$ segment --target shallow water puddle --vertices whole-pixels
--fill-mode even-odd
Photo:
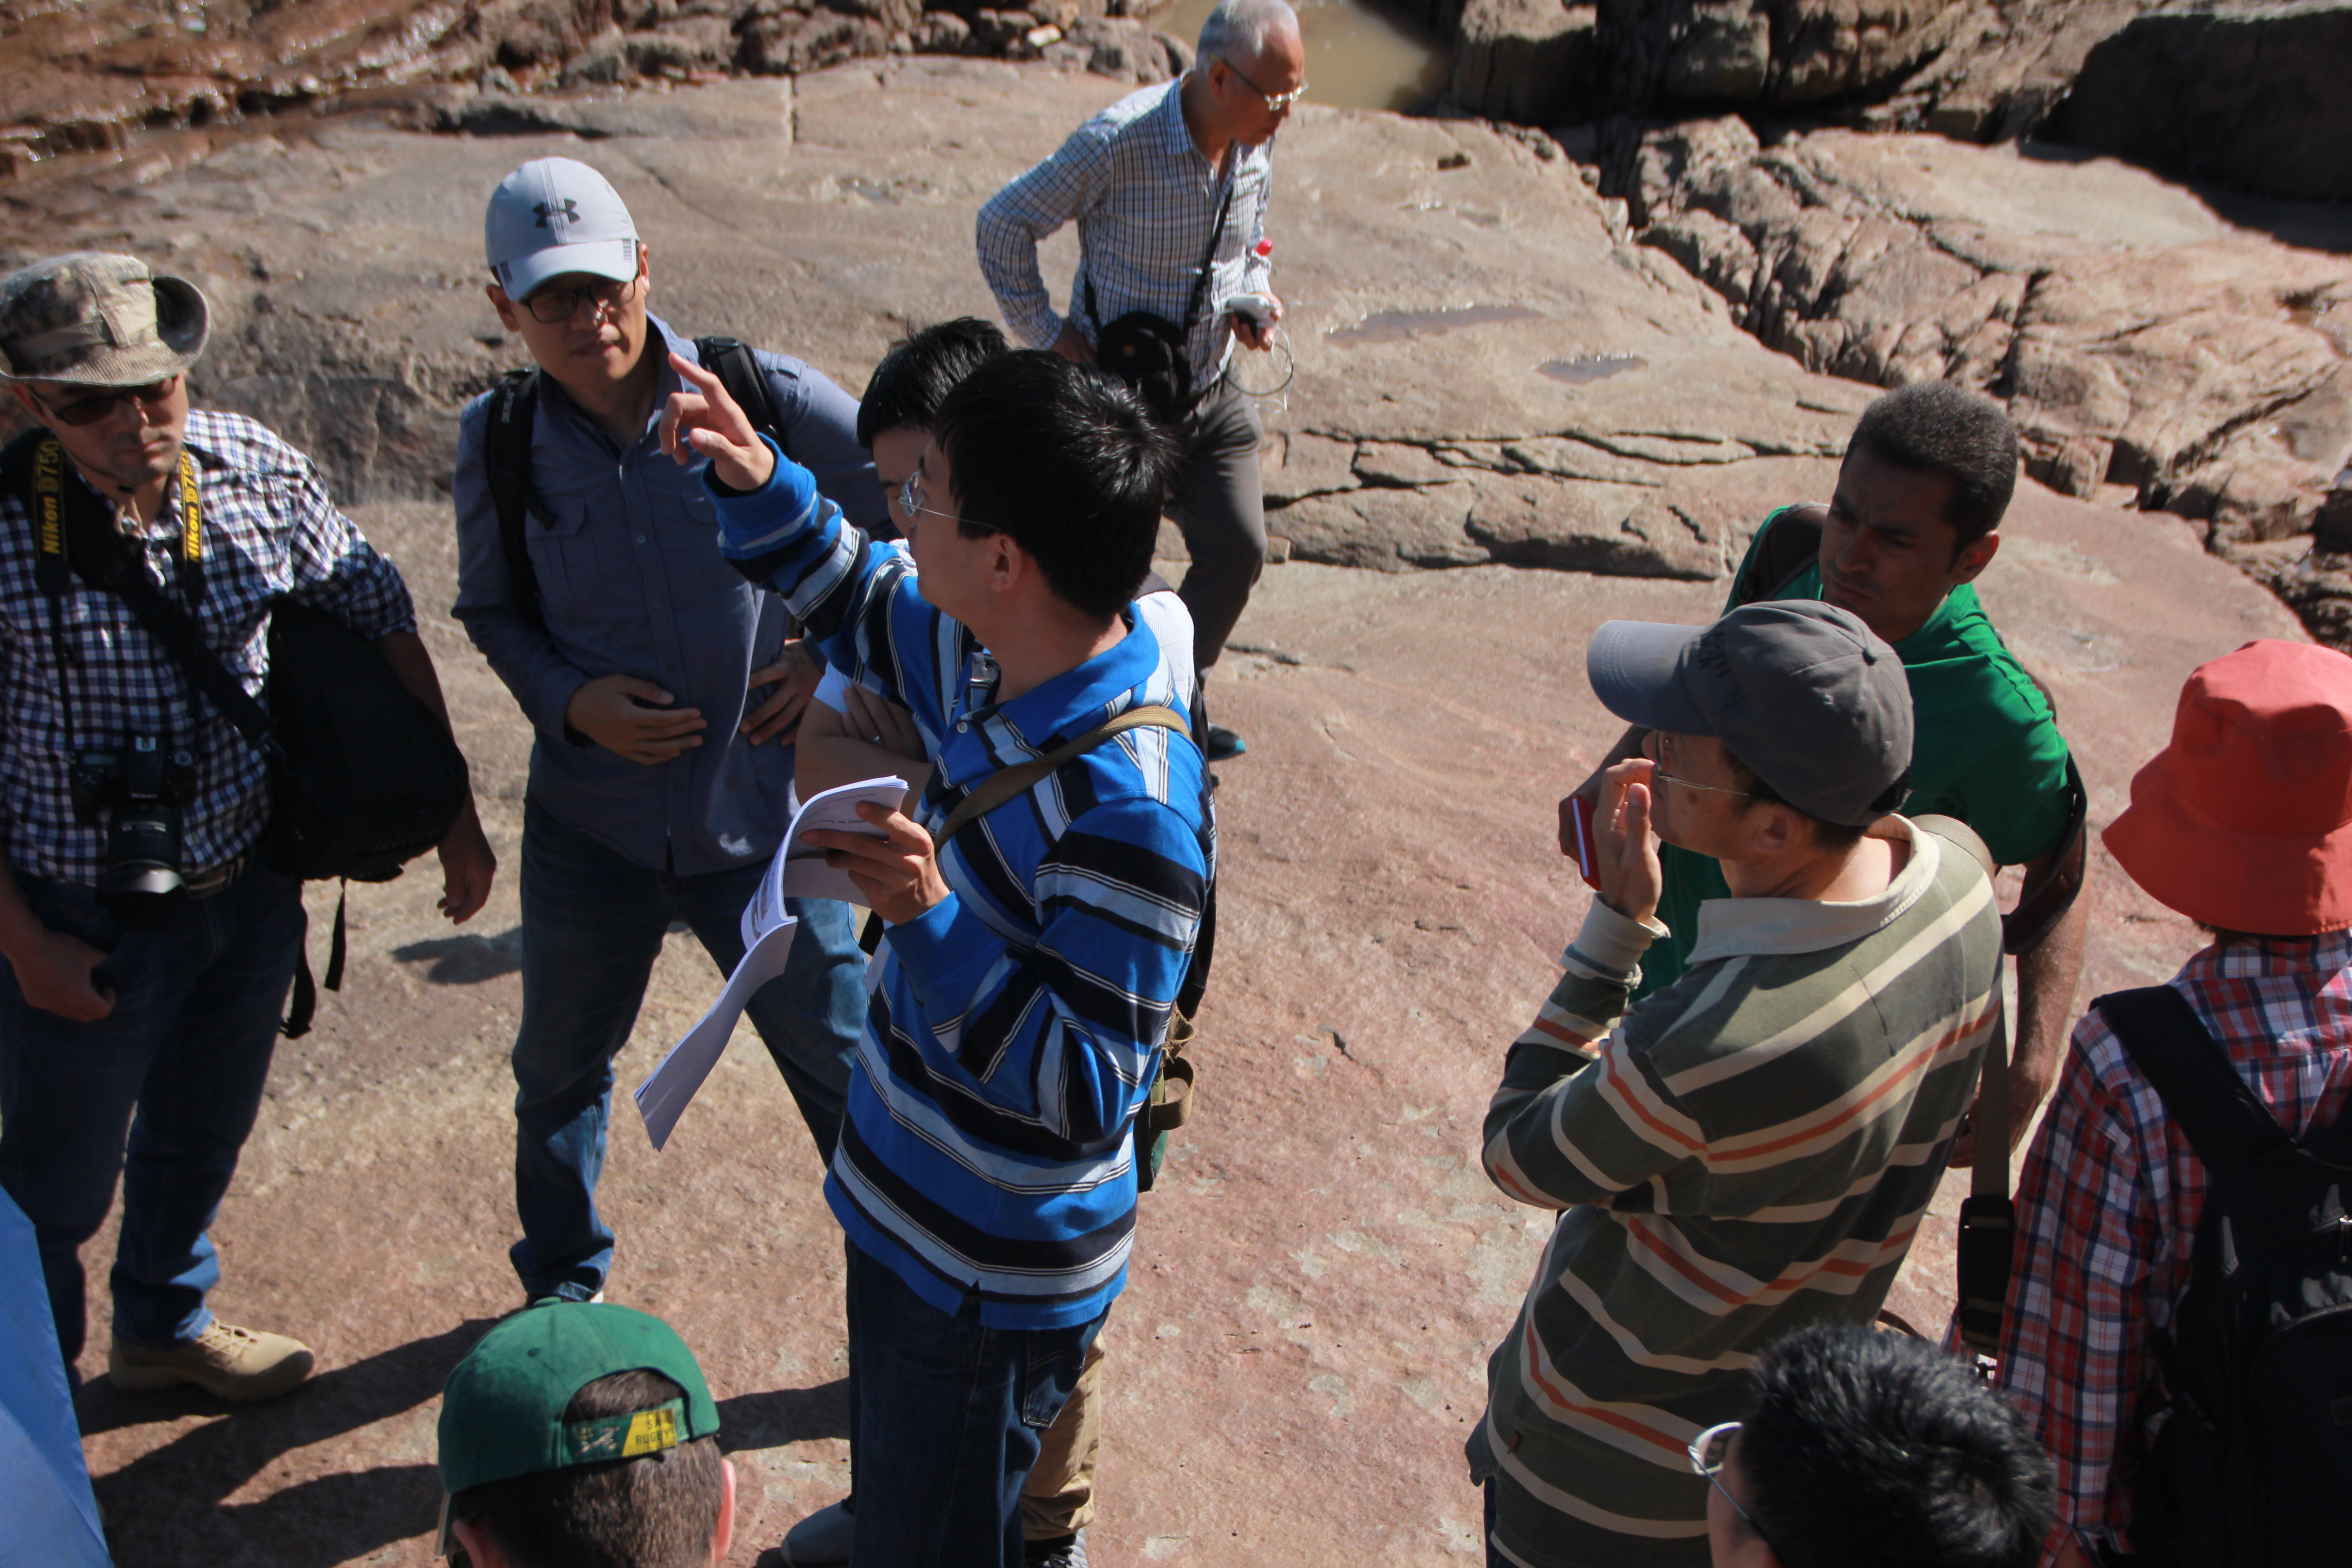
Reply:
[[[1648,368],[1648,361],[1638,356],[1616,354],[1549,361],[1537,367],[1538,374],[1570,385],[1585,384],[1622,374]]]
[[[1537,319],[1541,312],[1517,307],[1481,305],[1452,310],[1374,312],[1355,325],[1328,333],[1325,341],[1333,346],[1344,348],[1400,342],[1489,323]]]

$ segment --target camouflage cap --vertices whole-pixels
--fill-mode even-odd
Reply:
[[[142,260],[127,255],[82,251],[47,258],[0,279],[0,382],[41,381],[104,387],[144,386],[184,372],[201,355],[208,334],[208,303],[195,286],[182,279],[156,274]]]

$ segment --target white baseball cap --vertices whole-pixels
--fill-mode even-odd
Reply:
[[[521,300],[551,278],[566,273],[586,273],[625,282],[637,273],[641,242],[623,199],[600,173],[584,163],[568,158],[544,158],[523,163],[502,180],[489,199],[485,220],[486,258],[501,288],[511,299]]]

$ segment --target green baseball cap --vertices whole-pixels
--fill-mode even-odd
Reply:
[[[469,1489],[515,1477],[640,1457],[719,1433],[719,1420],[715,1403],[692,1353],[667,1322],[646,1313],[614,1304],[574,1302],[550,1298],[499,1321],[452,1371],[445,1384],[438,1426],[438,1462],[444,1496],[439,1552],[450,1552],[449,1500]],[[583,1421],[565,1421],[564,1411],[583,1386],[611,1374],[634,1369],[654,1372],[679,1384],[685,1395],[644,1410]]]

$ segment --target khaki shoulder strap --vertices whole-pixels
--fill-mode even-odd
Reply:
[[[1976,1130],[1977,1154],[1971,1172],[1971,1195],[2009,1195],[2010,1129],[2009,1047],[2002,989],[1997,984],[1995,999],[1996,1018],[1994,1033],[1984,1055]],[[1966,824],[1949,816],[1930,815],[1912,819],[1916,826],[1959,847],[1972,858],[1990,880],[1999,868],[1980,837]]]
[[[1148,726],[1167,729],[1192,738],[1188,724],[1181,715],[1167,706],[1150,705],[1128,710],[1100,727],[1032,761],[1007,767],[989,776],[964,797],[933,833],[935,847],[942,847],[961,828],[1023,794],[1066,763],[1128,731]]]

